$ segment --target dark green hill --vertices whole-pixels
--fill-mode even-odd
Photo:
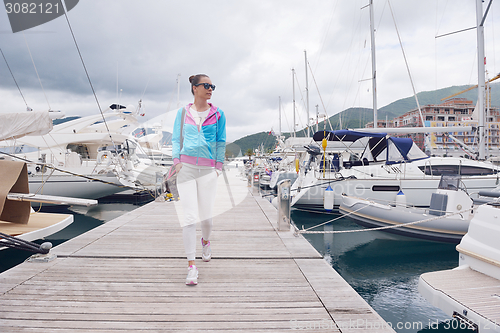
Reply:
[[[417,94],[420,106],[442,103],[441,99],[447,97],[471,87],[467,85],[461,86],[454,86],[433,91],[421,92]],[[392,114],[398,116],[406,112],[417,108],[417,105],[414,96],[401,99],[379,109],[379,114],[383,114],[383,117],[379,116],[380,119],[385,118],[385,113]],[[500,106],[500,83],[491,84],[491,106]],[[465,98],[476,103],[478,93],[476,88],[455,97],[459,98]],[[391,119],[390,115],[388,119]]]
[[[339,118],[341,116],[343,128],[363,128],[369,122],[373,121],[373,110],[369,108],[349,108],[329,118],[331,124],[333,129],[340,129]],[[248,149],[253,150],[263,145],[265,150],[273,149],[277,142],[275,137],[265,132],[261,132],[240,138],[227,146],[228,153],[237,156],[240,151],[244,155]],[[391,120],[395,117],[417,108],[417,104],[413,96],[398,100],[378,109],[378,120],[386,119]],[[464,86],[454,86],[433,91],[418,92],[417,96],[421,107],[432,104],[438,104],[442,103],[441,99],[471,87],[465,84]],[[493,83],[491,86],[491,106],[500,107],[500,83]],[[471,100],[476,104],[477,98],[477,89],[473,89],[469,91],[461,94],[455,97],[465,98]],[[304,136],[304,130],[297,132],[297,136]],[[283,133],[287,139],[291,133]],[[323,129],[323,122],[321,122],[318,128]],[[327,121],[327,129],[331,129]]]

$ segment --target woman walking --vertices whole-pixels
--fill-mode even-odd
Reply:
[[[215,86],[207,75],[203,74],[190,76],[191,90],[195,101],[178,110],[174,125],[172,141],[173,149],[172,154],[177,176],[177,187],[185,218],[180,222],[183,229],[183,240],[188,262],[188,274],[186,278],[186,285],[197,285],[198,270],[195,264],[196,244],[196,224],[200,221],[202,234],[201,242],[202,246],[202,260],[207,262],[211,259],[210,236],[213,224],[212,214],[218,177],[221,173],[225,157],[226,121],[224,113],[218,108],[208,102],[215,90]]]

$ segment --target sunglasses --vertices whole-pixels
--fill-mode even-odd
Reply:
[[[197,83],[199,84],[194,84],[194,86],[198,86],[203,85],[206,90],[209,90],[207,89],[211,88],[213,92],[214,91],[216,87],[215,85],[207,83]]]

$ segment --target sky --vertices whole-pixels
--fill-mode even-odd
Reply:
[[[170,132],[177,107],[193,102],[188,77],[193,74],[206,73],[216,86],[211,102],[224,111],[227,119],[227,140],[231,142],[245,136],[259,132],[293,131],[293,101],[295,96],[295,121],[297,130],[307,125],[307,109],[309,104],[309,118],[315,118],[317,113],[331,116],[350,107],[373,107],[370,28],[368,0],[253,0],[241,1],[219,0],[204,1],[142,0],[81,0],[67,15],[22,32],[12,33],[6,11],[0,9],[0,47],[7,61],[0,57],[0,113],[26,112],[26,104],[36,111],[60,110],[68,116],[83,116],[97,114],[114,103],[136,107],[141,99],[145,116],[139,120],[145,123],[160,123]],[[379,108],[399,99],[413,96],[413,92],[429,91],[456,85],[477,84],[476,29],[441,37],[436,36],[474,27],[476,23],[476,0],[374,0],[374,12],[377,90],[377,104]],[[486,69],[490,78],[500,73],[500,4],[494,0],[485,22]],[[84,64],[91,82],[91,86],[84,69]],[[20,87],[20,93],[10,71]]]

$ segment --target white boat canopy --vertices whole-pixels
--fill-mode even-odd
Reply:
[[[27,112],[23,113],[12,113],[0,114],[0,141],[20,138],[26,135],[43,135],[49,133],[53,127],[52,119],[50,117],[49,112]]]

